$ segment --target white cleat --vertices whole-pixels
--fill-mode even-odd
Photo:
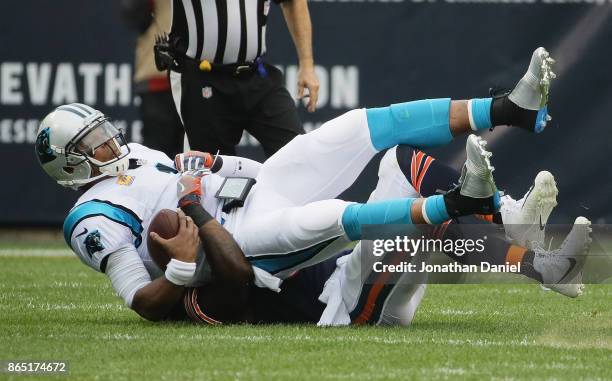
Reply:
[[[470,135],[467,140],[466,147],[467,158],[462,170],[461,176],[459,180],[461,195],[473,198],[488,198],[493,196],[497,190],[492,173],[495,170],[490,161],[492,154],[485,149],[487,142],[483,139],[475,135]]]
[[[552,211],[557,204],[557,199],[558,191],[554,177],[549,171],[540,171],[536,177],[532,186],[522,199],[518,200],[514,200],[511,196],[507,195],[502,197],[501,213],[507,238],[512,243],[533,250],[536,248],[544,248],[545,228],[549,217]]]
[[[541,248],[535,248],[534,269],[542,275],[543,285],[563,295],[574,298],[582,295],[584,287],[582,282],[583,270],[589,248],[592,241],[590,236],[591,230],[591,222],[587,219],[583,217],[578,217],[575,221],[572,229],[565,239],[560,248],[552,251],[546,251]]]
[[[555,62],[546,49],[540,46],[533,52],[529,67],[527,71],[509,95],[509,99],[519,107],[530,110],[539,110],[547,105],[551,81],[557,77],[552,70],[552,66]]]

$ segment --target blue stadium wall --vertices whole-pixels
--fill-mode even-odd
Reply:
[[[314,33],[314,49],[321,86],[319,111],[310,115],[300,105],[300,115],[308,130],[352,108],[382,105],[414,99],[449,96],[456,99],[487,96],[489,87],[512,87],[525,70],[532,50],[538,46],[546,46],[558,60],[556,71],[559,75],[551,97],[552,125],[539,137],[511,129],[500,129],[486,134],[494,155],[495,175],[500,188],[520,198],[539,170],[546,169],[554,173],[560,190],[559,207],[552,219],[557,222],[566,222],[580,213],[599,223],[612,222],[612,205],[610,201],[612,170],[608,159],[612,148],[612,124],[609,116],[612,111],[612,1],[538,1],[534,0],[476,1],[449,0],[445,1],[349,1],[318,0],[310,2]],[[135,34],[120,21],[117,1],[63,1],[5,0],[0,18],[0,159],[4,180],[0,192],[0,226],[58,226],[78,196],[76,192],[59,188],[38,168],[33,149],[38,120],[58,104],[75,101],[86,102],[112,116],[129,134],[133,142],[140,139],[140,123],[131,81]],[[289,89],[295,89],[296,55],[279,8],[273,5],[268,30],[268,61],[284,69]],[[365,200],[376,182],[376,163],[372,163],[361,178],[343,197],[353,200]],[[462,137],[446,148],[431,153],[459,168],[464,158]],[[243,155],[261,159],[261,151],[252,139],[244,138],[239,149]]]

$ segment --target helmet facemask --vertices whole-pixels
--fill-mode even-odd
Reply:
[[[129,165],[128,155],[130,151],[123,133],[112,124],[109,119],[98,113],[96,118],[88,123],[89,124],[66,145],[66,152],[67,160],[70,164],[75,166],[87,161],[93,170],[97,170],[99,174],[94,172],[88,182],[106,175],[113,176],[119,175],[128,169]]]

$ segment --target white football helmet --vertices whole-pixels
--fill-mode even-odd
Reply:
[[[128,169],[129,165],[128,155],[130,151],[123,133],[113,125],[103,113],[83,104],[74,103],[60,106],[45,117],[40,124],[35,145],[38,160],[46,173],[63,186],[77,188],[105,176],[116,176]],[[114,158],[103,162],[95,159],[95,151],[106,144]],[[96,167],[100,173],[94,176],[91,171]]]

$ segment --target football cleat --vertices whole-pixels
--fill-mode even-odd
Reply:
[[[534,269],[540,273],[542,277],[543,285],[563,295],[574,298],[580,296],[583,292],[584,286],[582,282],[583,268],[586,261],[586,257],[592,241],[590,236],[591,230],[591,222],[587,219],[583,217],[578,217],[575,221],[572,229],[558,249],[550,251],[547,251],[542,248],[535,248]]]
[[[558,191],[554,177],[549,171],[540,171],[536,177],[532,186],[522,199],[518,200],[514,200],[511,196],[507,195],[502,197],[501,213],[507,238],[512,243],[532,250],[544,247],[545,229],[548,219],[552,211],[557,204],[557,199]]]
[[[486,141],[475,135],[470,135],[466,142],[467,159],[462,169],[460,178],[457,185],[446,193],[444,197],[447,210],[450,216],[464,216],[474,214],[492,214],[497,212],[499,208],[500,198],[492,174],[494,169],[491,165],[490,161],[491,153],[485,150]]]
[[[459,180],[460,194],[472,198],[486,198],[493,197],[497,191],[497,188],[494,181],[492,173],[495,170],[490,161],[492,154],[485,149],[487,142],[483,139],[475,135],[470,135],[467,140],[466,147],[467,158],[461,172],[461,176]]]
[[[555,79],[556,75],[552,70],[552,66],[555,62],[546,49],[540,46],[533,52],[529,67],[527,71],[508,96],[509,100],[521,108],[528,110],[538,111],[535,121],[533,131],[537,133],[541,132],[552,118],[548,114],[547,105],[551,81]]]

